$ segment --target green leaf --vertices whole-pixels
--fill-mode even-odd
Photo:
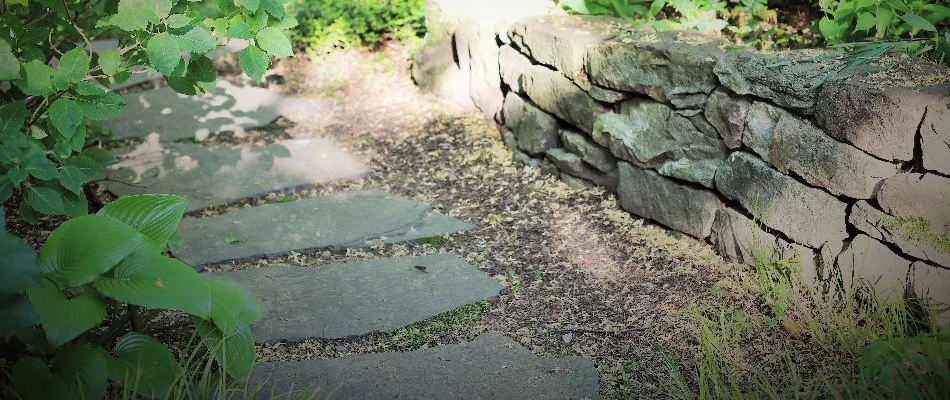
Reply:
[[[265,12],[261,12],[254,14],[248,22],[248,28],[251,33],[256,33],[267,26],[268,20],[268,14]]]
[[[876,18],[874,14],[867,12],[858,12],[857,22],[855,27],[855,31],[862,31],[866,32],[876,25]]]
[[[59,179],[64,188],[76,194],[81,194],[81,186],[96,178],[103,171],[103,167],[93,159],[82,155],[78,155],[68,159],[60,170],[60,175]]]
[[[215,43],[210,33],[204,27],[196,26],[183,35],[175,36],[181,49],[195,54],[205,53],[215,48]]]
[[[90,66],[90,59],[89,55],[85,49],[77,47],[65,53],[60,60],[58,67],[58,73],[60,78],[71,83],[76,83],[83,80],[89,72]]]
[[[14,193],[15,189],[13,183],[8,176],[4,175],[0,175],[0,204],[4,203],[10,199]]]
[[[18,293],[16,294],[0,294],[0,337],[5,336],[10,332],[24,328],[40,323],[32,305],[27,298]]]
[[[191,22],[191,18],[186,15],[182,14],[172,14],[165,19],[165,23],[169,28],[174,29],[178,29],[183,27],[187,25]]]
[[[240,0],[235,3],[247,10],[251,13],[255,13],[258,9],[260,4],[260,0]]]
[[[212,277],[207,282],[210,291],[212,303],[211,312],[211,319],[218,328],[229,335],[242,324],[251,324],[261,317],[262,311],[259,301],[243,286],[227,277]]]
[[[187,76],[194,80],[195,84],[201,88],[205,92],[213,94],[215,92],[217,79],[217,71],[212,60],[206,56],[202,56],[192,60],[188,67]]]
[[[99,324],[104,318],[106,314],[105,305],[90,291],[83,292],[70,298],[51,281],[44,279],[41,285],[27,290],[29,299],[33,305],[47,338],[51,344],[58,346],[66,343]]]
[[[124,101],[120,95],[112,92],[110,92],[97,96],[81,96],[69,97],[79,105],[82,110],[84,115],[92,120],[99,121],[107,120],[112,118],[119,114],[125,107]]]
[[[61,97],[52,103],[49,112],[50,119],[54,127],[67,139],[71,138],[75,132],[78,125],[82,123],[83,119],[83,115],[82,110],[78,104],[72,100],[68,98]]]
[[[135,332],[131,332],[118,339],[114,351],[115,359],[110,362],[108,367],[110,378],[128,389],[134,388],[136,394],[159,399],[167,398],[169,393],[180,373],[180,368],[174,354],[161,343],[149,336]]]
[[[121,64],[121,56],[116,49],[109,49],[99,54],[98,62],[102,72],[107,75],[112,75],[117,72]]]
[[[78,193],[65,193],[62,199],[66,216],[73,218],[84,216],[89,214],[89,203],[84,193],[80,192]]]
[[[77,84],[74,89],[76,93],[82,96],[100,96],[106,93],[100,87],[93,83],[88,81],[82,81]]]
[[[29,115],[29,111],[27,110],[23,101],[17,101],[3,105],[0,109],[0,137],[6,140],[12,137],[16,137],[21,135],[21,130],[26,120]]]
[[[190,266],[180,261],[157,254],[141,254],[137,253],[130,256],[114,269],[112,278],[100,278],[94,282],[95,288],[104,295],[119,301],[149,308],[181,311],[207,319],[211,311],[211,299],[209,289],[202,277]]]
[[[1,38],[0,39],[0,81],[10,80],[14,80],[19,78],[20,65],[19,61],[13,52],[11,45]]]
[[[212,355],[225,372],[234,379],[241,382],[246,381],[252,372],[256,356],[255,343],[252,332],[247,324],[241,323],[236,326],[232,333],[225,334],[213,324],[196,317],[192,319],[196,329],[202,339],[202,343],[210,350]]]
[[[26,79],[20,86],[21,90],[28,95],[44,96],[52,93],[53,89],[51,79],[55,71],[43,62],[38,60],[32,60],[22,64],[22,66],[26,74]]]
[[[273,27],[267,27],[260,30],[256,36],[258,46],[272,56],[279,57],[293,56],[293,51],[290,41],[282,31]]]
[[[883,38],[886,32],[886,30],[890,25],[892,21],[893,16],[893,12],[890,8],[883,6],[878,6],[876,15],[877,19],[876,24],[876,37]]]
[[[29,174],[27,173],[25,169],[16,167],[8,171],[8,177],[14,185],[19,186],[29,178]]]
[[[32,209],[44,214],[51,215],[63,215],[65,212],[61,198],[62,194],[50,187],[42,186],[31,186],[27,192],[26,201]]]
[[[25,357],[19,360],[12,368],[11,375],[14,388],[25,400],[44,399],[100,399],[105,394],[108,377],[106,360],[108,356],[104,351],[84,346],[72,346],[60,350],[54,357],[53,366],[51,370],[44,361],[35,357]]]
[[[108,165],[112,163],[115,159],[115,155],[108,151],[102,148],[98,147],[91,147],[86,149],[82,150],[82,155],[86,156],[92,159],[101,165]]]
[[[936,27],[931,23],[925,19],[915,14],[904,14],[901,18],[908,24],[916,30],[922,30],[930,32],[936,32]]]
[[[166,195],[147,195],[124,196],[103,207],[97,214],[111,217],[128,225],[158,245],[165,243],[177,230],[177,226],[182,217],[188,201],[178,196]]]
[[[160,33],[153,36],[148,42],[146,48],[146,52],[151,66],[160,72],[167,75],[172,73],[181,60],[181,49],[177,39],[166,33]]]
[[[51,161],[41,152],[31,152],[24,159],[24,170],[34,177],[41,180],[52,180],[58,176],[55,164]]]
[[[247,40],[252,39],[253,36],[247,23],[243,21],[239,21],[230,25],[228,29],[225,34],[226,37],[231,38],[239,39],[243,39]]]
[[[154,249],[155,254],[159,252],[156,246],[152,245],[136,231],[121,221],[102,215],[90,215],[69,220],[52,232],[39,254],[40,267],[46,277],[64,288],[74,287],[90,283],[113,268],[134,251]]]
[[[128,32],[140,30],[146,30],[150,24],[156,24],[162,19],[167,17],[172,7],[172,0],[119,0],[118,7],[118,13],[111,18],[108,23]]]
[[[269,58],[266,52],[255,46],[248,46],[239,52],[238,56],[240,68],[252,79],[256,82],[260,82],[269,65]]]
[[[40,284],[40,272],[35,251],[26,242],[3,231],[0,235],[0,254],[4,254],[0,259],[0,294],[19,293],[26,289]],[[0,218],[5,218],[4,213],[0,211]]]
[[[260,0],[260,7],[264,9],[264,11],[278,19],[283,17],[285,14],[285,0]]]

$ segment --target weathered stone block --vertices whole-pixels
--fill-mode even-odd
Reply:
[[[945,174],[950,176],[950,94],[927,105],[925,117],[920,127],[921,147],[924,168]]]
[[[849,292],[860,286],[868,285],[877,295],[903,297],[911,262],[892,251],[882,243],[866,235],[861,234],[855,237],[838,257],[838,265],[844,290]]]
[[[881,186],[878,201],[885,212],[903,218],[918,218],[926,221],[935,229],[940,229],[935,233],[950,234],[950,179],[934,174],[902,173],[884,181]]]
[[[665,178],[650,170],[643,170],[625,162],[619,162],[620,183],[618,191],[621,205],[625,210],[645,218],[651,219],[677,230],[698,238],[709,237],[716,211],[725,206],[713,192],[690,187]]]
[[[668,102],[676,96],[701,93],[707,94],[713,91],[717,84],[716,76],[711,69],[722,52],[717,46],[721,40],[696,32],[676,32],[651,33],[641,32],[623,34],[596,46],[589,46],[587,54],[587,71],[595,84],[618,90],[646,94],[659,101]]]
[[[477,108],[487,115],[494,118],[501,109],[504,99],[504,95],[501,90],[501,79],[499,67],[499,48],[496,41],[495,24],[491,21],[480,21],[466,20],[466,23],[462,24],[456,29],[455,36],[461,70],[470,69],[470,90],[472,99]]]
[[[711,137],[700,132],[687,118],[675,113],[667,105],[647,100],[631,100],[621,104],[620,113],[605,113],[598,118],[592,137],[594,141],[608,148],[614,156],[629,161],[642,168],[656,168],[660,174],[712,187],[716,170],[728,154],[725,147],[718,137]]]
[[[826,188],[834,194],[860,199],[874,198],[877,187],[882,180],[894,175],[897,171],[897,166],[873,157],[849,145],[840,142],[828,136],[819,129],[788,112],[762,103],[756,102],[748,116],[749,132],[742,137],[745,144],[781,172],[793,171],[809,183]]]
[[[916,133],[929,101],[929,97],[912,88],[893,88],[881,89],[858,82],[850,81],[827,82],[819,92],[816,113],[817,123],[831,136],[851,144],[869,153],[885,160],[898,161],[908,161],[913,159]]]
[[[525,94],[521,85],[521,80],[523,75],[532,64],[529,59],[509,45],[504,45],[500,47],[499,55],[499,59],[502,81],[513,91],[521,94]]]
[[[562,129],[560,134],[562,142],[565,148],[574,153],[579,155],[585,162],[604,172],[616,170],[617,160],[608,150],[590,140],[584,135],[578,132],[568,129]]]
[[[510,92],[506,97],[502,114],[506,126],[512,130],[517,143],[517,148],[531,154],[542,154],[549,149],[560,146],[560,138],[558,134],[561,125],[555,118],[522,99],[519,95]]]
[[[894,216],[883,212],[864,201],[860,201],[853,206],[848,221],[859,230],[876,239],[896,245],[906,254],[950,268],[950,238],[945,234],[938,233],[941,229],[946,230],[946,226],[933,226],[932,230],[929,222],[925,228],[919,221]]]
[[[542,109],[555,115],[588,133],[592,132],[595,119],[598,115],[607,112],[607,109],[592,98],[583,90],[562,74],[539,65],[532,65],[524,75],[521,86],[530,99]]]
[[[945,327],[950,325],[950,270],[933,266],[922,262],[915,262],[911,267],[911,276],[910,283],[912,291],[920,298],[925,298],[930,299],[930,304],[936,308],[937,314],[937,321],[939,325]]]
[[[709,122],[717,131],[729,149],[735,150],[741,148],[743,136],[746,129],[746,119],[752,105],[751,100],[744,96],[734,95],[720,88],[712,93],[706,103],[705,116]]]
[[[618,185],[618,176],[616,170],[604,172],[598,170],[585,163],[580,156],[560,148],[556,148],[547,151],[546,155],[546,159],[552,163],[562,172],[580,178],[588,180],[606,188],[612,192],[616,192]]]
[[[807,57],[794,55],[780,59],[773,54],[745,51],[724,53],[715,64],[714,71],[722,85],[738,95],[753,95],[770,100],[781,106],[805,113],[809,113],[813,111],[817,95],[814,86],[816,73],[820,70],[821,66],[807,60]]]
[[[716,174],[716,188],[728,198],[739,202],[746,210],[750,210],[757,215],[764,225],[781,232],[794,241],[817,249],[827,242],[839,242],[846,237],[846,205],[834,197],[820,190],[805,185],[788,176],[782,174],[769,166],[756,156],[743,152],[734,152],[720,167]]]

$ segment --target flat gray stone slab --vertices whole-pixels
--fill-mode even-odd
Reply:
[[[347,192],[286,203],[277,203],[243,209],[235,212],[206,218],[184,218],[179,226],[183,249],[174,256],[193,266],[229,260],[283,253],[295,250],[320,248],[335,249],[364,247],[368,241],[374,244],[381,239],[390,243],[410,240],[471,229],[473,225],[432,211],[430,206],[377,191],[365,192]]]
[[[313,108],[312,104],[304,100],[287,97],[266,89],[235,84],[224,80],[218,80],[216,93],[199,96],[186,96],[175,92],[169,87],[127,94],[123,96],[127,106],[116,118],[104,123],[105,128],[113,130],[117,139],[144,137],[154,132],[159,134],[162,141],[173,141],[192,138],[202,140],[214,132],[232,131],[239,136],[249,129],[268,125],[280,116]]]
[[[137,186],[105,181],[105,188],[118,196],[152,193],[173,194],[189,199],[187,212],[232,202],[264,193],[332,180],[356,179],[368,173],[369,169],[335,142],[324,139],[291,140],[265,146],[207,147],[191,143],[161,143],[154,134],[144,143],[120,156],[118,162],[107,168],[105,176],[112,180],[132,183]]]
[[[377,332],[387,332],[498,294],[501,288],[499,283],[455,254],[441,254],[414,258],[386,259],[312,267],[278,266],[213,274],[230,277],[247,287],[262,303],[264,310],[263,318],[252,327],[258,342],[295,341],[310,338],[340,338]],[[421,271],[415,266],[425,266],[425,272]]]
[[[512,340],[498,333],[491,332],[482,335],[472,342],[458,345],[448,345],[411,352],[366,354],[335,359],[262,363],[254,372],[252,386],[262,385],[257,398],[289,399],[305,388],[319,388],[318,398],[349,399],[509,399],[517,400],[536,399],[599,399],[598,373],[592,361],[576,356],[556,358],[538,357]]]

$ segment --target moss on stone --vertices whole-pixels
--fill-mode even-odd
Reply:
[[[950,237],[935,233],[930,230],[930,223],[928,220],[918,217],[905,218],[901,217],[888,217],[883,221],[887,228],[897,232],[904,240],[912,240],[929,246],[943,253],[950,253]]]

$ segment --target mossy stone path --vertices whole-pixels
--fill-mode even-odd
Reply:
[[[110,125],[119,138],[151,136],[139,147],[129,150],[106,174],[114,181],[134,182],[135,187],[111,182],[106,188],[118,196],[146,193],[172,193],[190,198],[189,211],[255,198],[274,192],[327,180],[356,179],[370,171],[334,142],[320,139],[286,141],[266,146],[211,147],[174,141],[230,130],[240,130],[269,123],[284,112],[308,111],[308,102],[284,97],[265,89],[241,87],[221,80],[218,95],[193,99],[181,97],[164,88],[129,95],[126,113]],[[334,339],[395,330],[498,294],[501,284],[454,253],[412,258],[380,259],[315,267],[284,265],[212,273],[229,276],[247,286],[264,306],[264,317],[252,327],[259,342],[297,341],[314,338]],[[253,384],[262,386],[261,397],[292,396],[303,388],[319,389],[320,398],[365,399],[478,399],[576,399],[599,398],[598,373],[592,361],[579,357],[541,358],[499,333],[488,332],[471,342],[402,353],[374,353],[331,359],[268,362],[257,366]],[[431,206],[378,191],[356,191],[254,206],[206,217],[185,217],[178,228],[183,247],[173,255],[196,267],[228,261],[316,249],[342,250],[384,243],[409,241],[473,229],[472,224],[435,212]]]

